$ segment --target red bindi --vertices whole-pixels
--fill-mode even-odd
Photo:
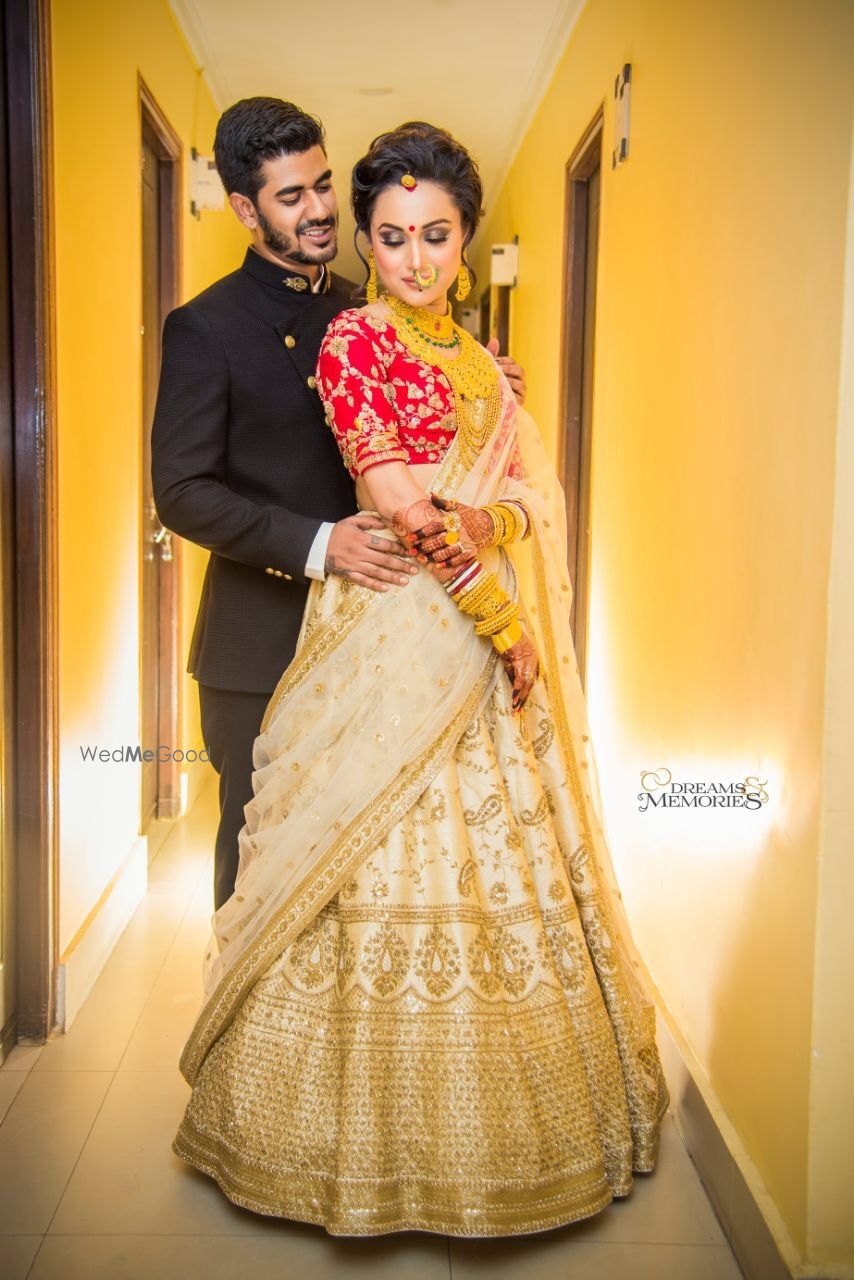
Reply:
[[[411,225],[409,227],[409,231],[412,232],[416,231],[415,230],[415,227]]]

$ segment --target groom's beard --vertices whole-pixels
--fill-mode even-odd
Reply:
[[[315,220],[298,224],[297,233],[313,227],[330,227],[332,234],[328,244],[313,250],[302,250],[299,240],[276,229],[267,219],[261,210],[256,206],[255,211],[266,247],[275,253],[295,263],[315,265],[331,261],[337,255],[337,217],[332,217],[321,221]]]

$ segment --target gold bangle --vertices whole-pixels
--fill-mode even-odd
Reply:
[[[520,540],[526,535],[525,523],[520,506],[512,500],[509,499],[483,508],[488,511],[493,522],[494,530],[493,538],[490,545],[503,545]]]
[[[501,533],[499,545],[503,545],[513,540],[514,528],[513,517],[512,513],[504,503],[498,503],[497,508],[501,523]]]
[[[530,515],[524,503],[519,499],[506,499],[505,501],[515,509],[519,517],[519,539],[523,540],[529,537],[531,532],[531,528]]]
[[[500,516],[495,507],[491,505],[487,505],[482,508],[489,516],[492,526],[492,532],[488,541],[485,545],[490,546],[499,545],[502,531],[502,524]]]
[[[484,610],[483,606],[494,602],[495,607],[501,604],[505,596],[499,585],[494,572],[485,572],[479,576],[475,585],[457,600],[458,606],[461,610],[479,617],[495,610],[487,608]]]
[[[488,508],[495,523],[495,528],[494,545],[501,545],[506,542],[508,534],[508,522],[505,510],[498,503]]]
[[[521,528],[516,512],[510,507],[504,505],[505,519],[505,542],[512,542],[516,540]]]
[[[491,639],[496,650],[500,653],[505,652],[514,645],[522,638],[523,634],[521,623],[516,619],[506,628],[492,635]]]
[[[510,624],[518,614],[518,608],[512,600],[508,599],[498,610],[477,622],[475,628],[476,633],[480,635],[491,635],[500,631]]]
[[[523,536],[525,525],[525,521],[522,510],[516,502],[509,500],[507,504],[512,514],[514,526],[513,541],[520,540]]]
[[[488,513],[492,523],[492,533],[488,545],[494,546],[499,545],[502,532],[502,526],[500,517],[493,506],[487,506],[483,509]]]
[[[514,600],[510,598],[500,585],[494,572],[481,570],[473,586],[453,597],[459,609],[474,618],[476,635],[488,636],[506,629],[518,616],[518,607]]]

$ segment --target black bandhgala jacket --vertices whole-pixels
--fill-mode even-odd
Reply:
[[[320,344],[330,320],[347,306],[360,305],[352,284],[333,274],[326,292],[312,293],[308,277],[285,269],[249,248],[241,267],[167,315],[163,333],[161,373],[152,432],[152,483],[157,515],[167,528],[210,551],[186,669],[200,682],[224,689],[271,693],[294,653],[309,585],[304,566],[314,537],[322,521],[336,521],[356,511],[355,490],[325,417],[313,380]]]

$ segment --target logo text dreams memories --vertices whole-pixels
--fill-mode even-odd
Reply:
[[[665,767],[654,770],[643,770],[640,775],[642,790],[638,795],[639,811],[643,813],[651,809],[688,808],[704,809],[715,808],[741,808],[753,810],[760,809],[770,798],[765,788],[766,783],[753,776],[746,777],[740,781],[674,781],[670,770]]]

